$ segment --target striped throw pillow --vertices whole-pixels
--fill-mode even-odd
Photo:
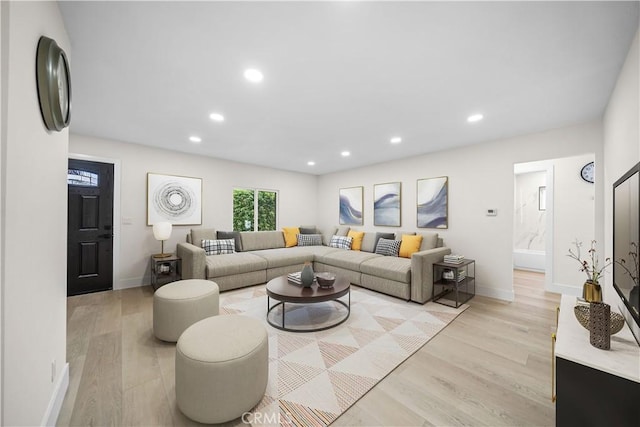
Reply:
[[[375,251],[376,254],[387,256],[393,256],[398,257],[399,252],[401,243],[401,241],[391,240],[392,239],[379,238]]]
[[[235,252],[235,239],[220,239],[218,240],[202,240],[201,245],[205,251],[206,255],[212,255],[231,254]]]
[[[331,239],[329,246],[332,247],[342,249],[350,250],[351,248],[352,243],[353,239],[352,237],[342,236],[338,236],[334,235]]]
[[[297,237],[298,246],[322,246],[322,236],[318,234],[298,234]]]

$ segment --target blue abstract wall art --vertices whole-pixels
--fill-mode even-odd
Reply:
[[[379,184],[374,185],[374,226],[395,226],[399,227],[401,224],[401,183],[399,182]]]
[[[339,190],[339,223],[342,225],[363,225],[363,186],[358,187],[344,188]]]
[[[448,177],[438,177],[434,178],[422,179],[417,181],[417,227],[422,228],[438,228],[443,229],[448,228]]]

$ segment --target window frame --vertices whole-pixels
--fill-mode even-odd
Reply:
[[[233,187],[232,192],[232,230],[234,227],[235,219],[234,198],[236,190],[247,191],[253,191],[253,230],[233,230],[236,231],[250,231],[254,232],[259,231],[274,231],[279,229],[279,203],[280,199],[279,190],[262,188],[240,187]],[[264,192],[275,193],[276,200],[275,203],[275,221],[274,230],[258,230],[258,225],[259,213],[258,209],[259,195],[260,192]]]

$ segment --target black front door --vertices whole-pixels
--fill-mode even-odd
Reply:
[[[67,292],[68,296],[113,289],[113,191],[114,177],[112,164],[70,159],[68,177],[68,239]]]

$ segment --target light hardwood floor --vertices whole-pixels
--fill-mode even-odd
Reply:
[[[478,296],[469,301],[470,307],[431,341],[402,364],[333,423],[337,426],[358,425],[454,426],[459,425],[516,426],[550,426],[555,424],[555,408],[551,401],[550,333],[555,329],[555,309],[561,296],[543,291],[544,275],[516,270],[514,274],[515,301],[510,303]],[[132,426],[175,425],[197,425],[181,414],[175,403],[174,378],[174,345],[155,340],[152,333],[152,288],[143,287],[68,298],[67,357],[70,364],[70,383],[58,422],[59,426],[119,425]],[[242,425],[238,420],[229,425]]]

